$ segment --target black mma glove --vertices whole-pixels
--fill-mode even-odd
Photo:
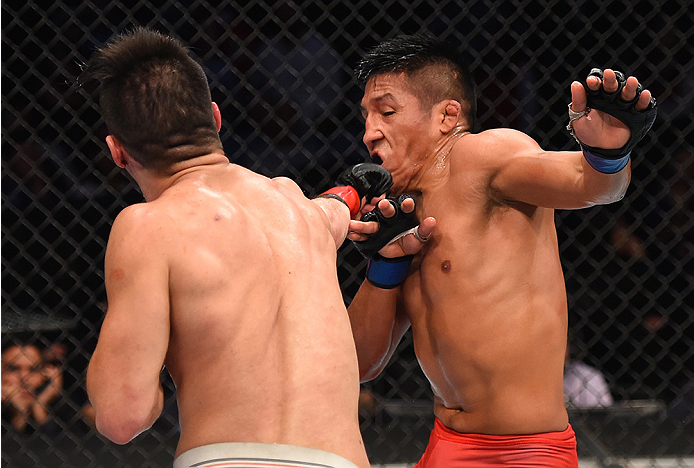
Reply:
[[[381,195],[385,193],[392,187],[393,183],[391,175],[388,170],[377,164],[371,163],[362,163],[351,167],[344,171],[336,180],[336,185],[341,186],[351,186],[356,189],[360,197],[366,197],[367,203],[373,198]]]
[[[594,91],[589,88],[586,81],[582,82],[587,94],[587,110],[594,109],[607,113],[624,123],[631,132],[630,140],[620,149],[606,149],[593,147],[578,141],[588,162],[598,171],[606,173],[614,173],[619,171],[627,164],[630,153],[635,146],[651,128],[656,118],[657,112],[657,101],[652,97],[648,107],[642,111],[636,110],[635,106],[643,89],[642,84],[638,85],[634,99],[628,102],[621,100],[621,92],[626,84],[626,78],[624,73],[614,70],[618,83],[618,89],[613,93],[606,92],[601,84],[599,89]],[[603,69],[593,68],[589,75],[603,79]],[[572,122],[575,117],[571,117],[570,127]]]
[[[349,207],[351,217],[354,218],[358,213],[361,206],[361,199],[366,197],[367,204],[373,198],[381,195],[385,193],[391,188],[393,183],[391,175],[388,170],[377,164],[371,163],[362,163],[351,167],[344,171],[337,179],[336,186],[322,193],[320,197],[330,197],[339,199]]]
[[[378,206],[373,210],[365,215],[361,220],[362,222],[376,221],[379,225],[378,231],[369,235],[367,240],[363,241],[354,241],[355,246],[363,256],[369,259],[383,259],[378,253],[382,248],[407,231],[416,227],[419,223],[414,212],[406,213],[402,210],[401,206],[404,201],[412,197],[408,195],[404,194],[396,198],[386,198],[396,210],[395,215],[389,218],[385,217]]]
[[[366,241],[353,241],[356,247],[369,261],[367,268],[366,277],[370,283],[380,288],[387,289],[395,288],[405,281],[414,256],[410,255],[394,258],[384,258],[377,252],[396,239],[417,227],[419,223],[414,212],[406,213],[401,208],[403,201],[411,197],[407,195],[401,195],[400,197],[387,199],[395,209],[396,213],[393,217],[387,218],[383,215],[379,207],[366,214],[361,221],[376,221],[380,224],[378,231],[370,235]]]

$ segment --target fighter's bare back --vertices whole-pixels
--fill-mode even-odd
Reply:
[[[226,441],[279,443],[317,448],[343,456],[360,466],[368,466],[359,432],[357,410],[359,386],[354,344],[336,273],[336,245],[323,211],[313,202],[307,199],[296,184],[284,178],[268,179],[235,165],[223,164],[218,167],[205,167],[184,175],[154,201],[127,208],[125,215],[156,226],[156,238],[149,238],[150,255],[161,256],[168,266],[170,338],[165,363],[176,385],[181,433],[177,454],[198,446]]]

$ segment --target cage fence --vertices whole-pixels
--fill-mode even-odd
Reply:
[[[394,34],[426,32],[456,42],[471,64],[477,85],[479,128],[510,127],[529,133],[544,149],[573,150],[577,145],[565,128],[570,82],[585,76],[592,67],[612,67],[637,76],[659,101],[659,115],[653,129],[633,153],[633,181],[623,202],[585,210],[557,212],[556,219],[569,300],[571,361],[600,370],[611,400],[597,404],[569,399],[567,403],[578,438],[580,458],[597,460],[600,466],[626,466],[629,459],[645,459],[654,467],[664,458],[680,463],[694,454],[693,176],[694,166],[694,12],[688,0],[599,0],[336,1],[114,1],[50,2],[8,0],[2,3],[2,346],[33,344],[61,373],[62,386],[48,424],[17,428],[9,410],[2,409],[2,463],[9,467],[141,467],[170,465],[178,433],[174,386],[165,372],[166,409],[153,428],[126,446],[113,445],[98,435],[89,422],[84,375],[104,315],[103,258],[110,225],[121,208],[143,200],[136,186],[111,162],[104,141],[106,130],[93,98],[77,82],[82,63],[114,34],[142,24],[182,39],[205,69],[223,117],[222,142],[231,161],[268,176],[290,176],[310,197],[325,190],[345,167],[366,160],[359,107],[361,92],[352,71],[363,51]],[[414,464],[422,454],[433,424],[431,389],[419,368],[408,333],[382,376],[364,385],[360,417],[365,444],[373,464]],[[365,262],[348,242],[339,251],[338,273],[346,303],[350,302],[363,278]]]

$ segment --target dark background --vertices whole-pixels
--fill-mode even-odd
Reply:
[[[56,409],[60,431],[17,434],[2,420],[2,462],[8,466],[165,466],[171,463],[176,436],[174,390],[166,374],[167,410],[154,429],[123,448],[105,441],[80,419],[79,410],[86,401],[83,376],[104,314],[103,255],[111,223],[123,206],[143,200],[135,185],[110,160],[104,140],[106,130],[92,96],[76,84],[82,62],[114,34],[141,24],[181,38],[204,68],[223,117],[222,140],[231,161],[269,176],[286,175],[297,181],[309,197],[327,189],[343,168],[366,159],[359,106],[361,95],[352,71],[361,54],[380,40],[401,33],[429,32],[458,44],[470,62],[478,87],[480,128],[509,127],[529,133],[544,149],[569,150],[578,146],[566,129],[570,82],[585,76],[592,67],[612,67],[636,76],[658,98],[659,112],[654,128],[633,152],[633,180],[625,200],[609,206],[557,213],[558,234],[569,296],[571,344],[574,356],[604,371],[620,409],[571,412],[581,457],[597,457],[605,467],[614,459],[693,455],[693,257],[694,12],[688,0],[608,1],[471,0],[467,1],[327,1],[279,2],[19,1],[2,1],[2,344],[31,340],[45,345],[59,341],[67,347],[64,395]],[[430,406],[431,392],[416,362],[408,334],[383,376],[365,386],[376,398],[375,410],[361,415],[365,441],[373,463],[415,463],[423,451],[433,422]],[[348,242],[340,250],[338,270],[347,304],[361,283],[365,263]]]

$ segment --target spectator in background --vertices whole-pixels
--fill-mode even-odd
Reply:
[[[17,431],[32,431],[42,426],[42,430],[52,428],[53,414],[52,407],[60,395],[63,387],[63,376],[61,367],[58,363],[64,359],[65,348],[61,345],[54,345],[42,352],[37,346],[30,344],[10,344],[2,353],[2,417],[10,422]]]
[[[569,407],[582,408],[602,408],[611,406],[614,402],[613,397],[610,391],[610,387],[605,377],[601,371],[594,367],[577,359],[572,359],[571,352],[571,345],[567,344],[565,361],[564,380],[564,394],[566,403]]]

